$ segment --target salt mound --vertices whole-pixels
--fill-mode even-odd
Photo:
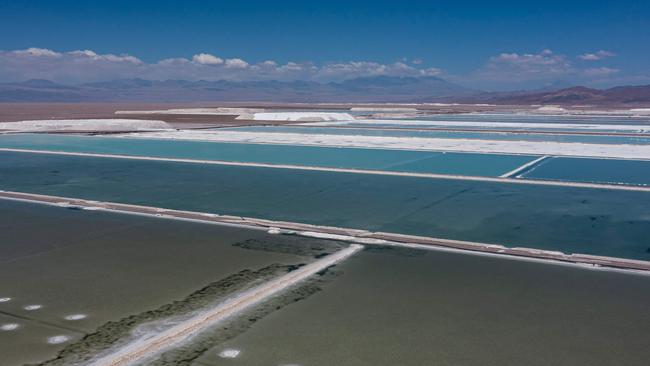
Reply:
[[[563,108],[555,106],[544,106],[537,108],[535,111],[539,113],[543,113],[562,114],[567,113],[567,110]]]
[[[166,122],[154,120],[114,119],[76,119],[74,120],[35,120],[15,122],[6,122],[0,123],[0,130],[6,130],[24,132],[49,132],[64,131],[87,132],[100,132],[139,131],[148,131],[167,130],[172,128]]]
[[[354,117],[347,113],[314,112],[276,112],[272,113],[255,113],[251,115],[242,115],[237,119],[249,119],[267,121],[285,121],[308,122],[340,121],[353,121]]]

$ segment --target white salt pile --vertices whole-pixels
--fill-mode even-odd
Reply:
[[[247,119],[267,121],[285,121],[308,122],[340,121],[350,121],[354,120],[354,117],[347,113],[316,112],[269,112],[267,113],[255,113],[251,115],[242,115],[236,118],[239,119]]]

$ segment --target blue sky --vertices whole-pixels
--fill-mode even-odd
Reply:
[[[12,52],[33,48],[47,49],[65,55],[70,51],[91,50],[98,55],[131,55],[149,67],[165,59],[192,60],[195,55],[208,54],[225,62],[209,64],[214,68],[184,70],[148,71],[152,77],[181,76],[204,78],[301,78],[321,80],[343,78],[383,72],[394,74],[431,75],[435,74],[466,85],[491,89],[506,89],[542,86],[557,82],[603,85],[650,82],[650,1],[298,1],[91,1],[2,1],[0,5],[0,58]],[[301,65],[303,72],[283,73],[278,71],[259,73],[224,66],[227,59],[238,59],[250,66],[273,60],[278,66]],[[48,76],[39,71],[31,74],[18,66],[43,68],[44,60],[34,61],[20,59],[0,64],[0,79],[10,80],[14,76]],[[78,75],[76,82],[131,74],[123,66],[107,73],[108,66],[102,63],[95,74]],[[65,78],[72,71],[57,73],[57,68],[71,67],[59,59],[55,66],[47,66],[55,79]],[[344,73],[314,71],[335,64]],[[352,62],[367,62],[372,64],[364,66]]]

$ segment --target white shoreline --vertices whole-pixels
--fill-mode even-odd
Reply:
[[[92,366],[125,366],[142,360],[181,343],[209,327],[259,303],[280,292],[295,285],[313,275],[350,257],[363,249],[363,245],[351,244],[350,246],[265,283],[240,293],[208,310],[202,312],[158,334],[145,336],[133,342],[122,348],[88,364]]]
[[[448,138],[351,135],[305,134],[290,132],[256,132],[225,130],[210,131],[196,131],[145,132],[115,136],[121,137],[198,141],[244,143],[271,144],[301,146],[339,147],[405,150],[458,152],[475,153],[491,153],[525,155],[545,155],[579,157],[628,159],[650,160],[650,145],[631,144],[627,145],[545,141],[512,140],[452,139]]]
[[[411,126],[423,126],[427,125],[434,126],[459,127],[465,127],[469,126],[476,127],[501,128],[499,127],[512,128],[547,129],[571,129],[591,131],[599,130],[633,131],[637,132],[641,131],[646,133],[650,132],[650,124],[627,125],[623,124],[607,124],[585,123],[567,123],[519,122],[496,122],[437,120],[415,120],[393,119],[358,119],[354,121],[330,121],[306,123],[304,125],[317,126],[338,126],[352,123],[373,126],[371,125],[385,124]],[[551,116],[549,115],[538,115],[541,116]]]
[[[650,261],[582,254],[565,254],[561,252],[530,248],[506,247],[502,245],[392,233],[374,232],[361,229],[322,226],[293,222],[288,222],[209,213],[177,210],[154,207],[115,203],[8,191],[0,191],[0,199],[62,207],[71,207],[174,220],[261,230],[276,234],[287,234],[351,242],[366,245],[389,245],[494,257],[504,259],[531,261],[549,264],[574,266],[578,268],[650,275]]]
[[[157,161],[215,165],[237,166],[282,169],[331,172],[372,175],[399,176],[421,178],[455,180],[516,184],[550,186],[630,191],[641,192],[650,192],[650,186],[641,186],[618,184],[591,183],[545,180],[538,180],[518,179],[503,177],[489,177],[424,173],[344,168],[337,168],[279,164],[256,163],[213,160],[203,160],[176,158],[155,157],[89,153],[39,150],[4,148],[0,148],[0,151],[52,155],[108,158],[132,160]]]

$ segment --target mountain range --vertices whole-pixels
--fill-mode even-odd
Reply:
[[[224,101],[295,102],[345,102],[349,103],[376,102],[450,102],[506,104],[521,105],[526,104],[593,105],[641,105],[650,103],[650,85],[640,86],[623,86],[607,89],[594,89],[581,86],[547,90],[504,92],[486,92],[466,88],[437,77],[410,77],[376,76],[351,79],[338,82],[320,83],[312,81],[228,81],[224,80],[210,81],[165,80],[159,81],[140,79],[123,79],[74,85],[65,85],[46,80],[36,79],[13,83],[0,83],[0,102],[88,102],[111,101],[156,102]]]

